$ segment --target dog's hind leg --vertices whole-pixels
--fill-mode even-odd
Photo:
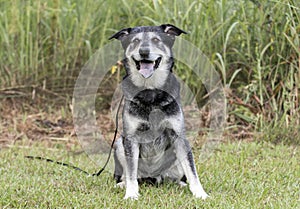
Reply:
[[[185,175],[178,181],[178,185],[181,187],[186,187],[188,185],[187,182],[186,176]]]
[[[116,152],[114,153],[115,167],[114,174],[114,178],[116,181],[116,183],[120,183],[122,181],[123,169],[123,168],[117,156]]]
[[[121,137],[117,139],[114,145],[114,159],[115,163],[114,178],[116,181],[116,187],[124,188],[125,187],[124,176],[125,158],[124,152],[124,148],[122,142],[122,137]]]

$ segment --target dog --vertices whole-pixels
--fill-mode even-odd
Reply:
[[[124,97],[124,104],[122,116],[123,130],[121,137],[116,140],[114,147],[114,154],[115,166],[114,177],[117,182],[117,186],[126,187],[126,193],[124,199],[138,199],[139,193],[138,188],[138,184],[145,181],[158,184],[166,180],[176,181],[181,185],[185,185],[189,184],[189,189],[195,197],[204,199],[208,197],[199,180],[195,165],[191,148],[188,141],[185,136],[184,120],[182,107],[180,101],[180,87],[179,82],[172,72],[174,61],[172,54],[172,49],[176,36],[187,33],[172,24],[165,24],[158,26],[143,26],[123,29],[111,36],[110,39],[116,39],[120,41],[124,50],[124,57],[123,64],[126,70],[126,74],[121,85]]]

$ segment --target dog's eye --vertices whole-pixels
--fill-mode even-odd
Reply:
[[[139,43],[140,41],[140,39],[136,38],[135,39],[134,38],[132,42],[135,43]]]
[[[152,41],[155,43],[157,43],[161,41],[159,39],[155,37],[156,38],[152,38]]]

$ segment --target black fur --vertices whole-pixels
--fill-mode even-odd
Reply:
[[[180,85],[176,77],[172,72],[174,62],[171,50],[176,36],[186,32],[170,24],[166,24],[158,26],[145,26],[133,28],[127,28],[120,31],[111,37],[120,40],[124,49],[125,58],[123,62],[126,72],[122,85],[125,102],[123,110],[123,131],[121,139],[116,142],[115,149],[115,172],[114,176],[117,182],[124,181],[126,189],[125,199],[130,198],[137,199],[138,195],[138,183],[146,182],[152,184],[162,183],[166,178],[177,182],[184,181],[188,181],[190,185],[190,189],[196,197],[206,198],[208,196],[203,189],[198,178],[190,146],[185,136],[183,112],[180,101]]]
[[[170,95],[168,93],[158,89],[152,90],[147,89],[138,93],[130,103],[129,112],[131,114],[142,119],[149,120],[149,116],[151,112],[155,109],[159,109],[160,110],[168,116],[174,115],[179,112],[179,107],[175,99]]]

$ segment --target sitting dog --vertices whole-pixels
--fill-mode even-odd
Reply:
[[[174,61],[172,55],[172,48],[176,36],[186,32],[170,24],[165,24],[158,26],[145,26],[123,29],[109,38],[120,40],[124,51],[125,57],[123,61],[126,71],[126,75],[122,83],[122,90],[124,95],[123,122],[123,131],[122,135],[116,142],[114,148],[115,170],[114,175],[118,186],[126,186],[126,193],[124,198],[137,199],[139,195],[138,190],[138,183],[144,181],[159,183],[167,179],[175,181],[182,185],[186,185],[187,182],[191,191],[195,197],[204,199],[208,196],[202,187],[198,177],[190,145],[185,136],[185,132],[183,112],[180,100],[180,86],[178,81],[172,72]]]

